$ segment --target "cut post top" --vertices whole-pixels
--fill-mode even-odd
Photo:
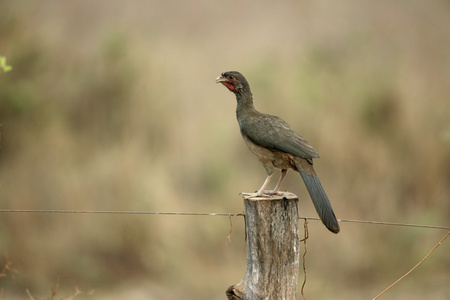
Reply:
[[[298,197],[296,194],[286,191],[273,193],[272,191],[265,191],[264,190],[263,195],[257,196],[256,193],[240,193],[240,195],[242,195],[244,199],[249,200],[255,201],[264,200],[285,200],[298,199]]]

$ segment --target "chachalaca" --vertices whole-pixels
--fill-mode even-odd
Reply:
[[[283,180],[289,168],[299,172],[311,197],[317,212],[325,226],[333,233],[338,233],[340,228],[328,198],[313,168],[313,158],[318,158],[319,156],[312,146],[287,123],[279,117],[259,112],[254,108],[252,95],[249,84],[243,75],[235,71],[223,72],[216,80],[216,83],[221,83],[236,95],[237,103],[236,113],[242,137],[251,151],[255,154],[266,170],[267,177],[260,189],[255,193],[243,194],[247,197],[255,197],[273,194],[277,193]],[[273,191],[264,191],[274,173],[274,168],[281,169],[281,176]]]

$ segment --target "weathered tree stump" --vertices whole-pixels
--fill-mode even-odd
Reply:
[[[228,288],[226,294],[229,300],[296,300],[297,281],[299,268],[299,236],[298,197],[291,193],[282,193],[282,195],[244,199],[245,213],[247,256],[247,265],[245,274],[239,283]]]

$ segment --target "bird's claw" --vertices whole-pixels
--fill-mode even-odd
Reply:
[[[283,193],[277,190],[264,190],[264,194],[271,195],[271,196],[276,195],[278,196],[283,194]]]
[[[269,198],[272,196],[277,195],[281,195],[281,193],[277,191],[269,190],[264,190],[263,192],[259,193],[258,192],[252,193],[247,193],[241,192],[240,195],[241,195],[245,198],[243,199],[256,198],[260,197],[263,198]]]
[[[244,199],[248,199],[249,198],[258,196],[258,194],[256,193],[246,193],[242,192],[238,194],[242,195],[244,198]]]

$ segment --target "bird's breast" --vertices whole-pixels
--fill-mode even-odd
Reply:
[[[295,158],[290,154],[272,150],[258,145],[249,139],[249,137],[242,133],[242,136],[248,147],[255,155],[261,163],[266,169],[270,169],[272,170],[276,168],[279,169],[292,169],[296,170],[295,162]]]

